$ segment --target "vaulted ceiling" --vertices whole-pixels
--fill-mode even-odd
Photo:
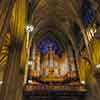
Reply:
[[[99,18],[100,6],[99,8],[100,2],[99,4],[98,0],[25,0],[26,2],[26,16],[27,18],[25,23],[28,24],[33,24],[35,28],[35,41],[39,42],[38,41],[42,38],[40,37],[48,36],[55,39],[59,43],[63,45],[65,45],[67,41],[66,42],[67,38],[73,45],[74,46],[76,45],[77,48],[77,43],[79,43],[83,42],[81,30],[83,28],[85,28],[92,24],[94,22],[99,25],[100,23]],[[9,25],[9,21],[8,18],[11,12],[10,12],[12,7],[13,8],[14,2],[15,4],[17,0],[1,0],[1,4],[0,2],[1,7],[0,14],[2,18],[1,17],[1,22],[3,23],[4,17],[5,19],[6,20],[7,20],[5,24],[7,25]],[[8,12],[3,18],[2,16],[5,11]],[[2,24],[0,25],[3,27],[5,27],[1,25],[5,25],[3,24]],[[0,32],[1,33],[0,35],[4,32]],[[4,10],[4,12],[1,11]],[[63,37],[62,38],[62,39],[59,38]],[[8,10],[6,9],[9,8]],[[65,41],[60,41],[63,40]],[[95,20],[96,18],[96,22]]]
[[[77,4],[74,2],[70,0],[69,1],[63,0],[55,0],[57,1],[51,0],[40,0],[40,1],[37,5],[35,9],[33,14],[32,15],[32,22],[35,27],[35,31],[36,35],[35,34],[35,39],[39,40],[39,35],[40,37],[41,38],[48,35],[52,38],[56,39],[56,37],[58,42],[59,40],[59,44],[60,43],[65,41],[65,43],[62,44],[66,44],[66,41],[68,39],[72,41],[74,37],[73,37],[72,33],[73,33],[72,27],[73,29],[73,23],[78,23],[79,25],[83,24],[81,22],[81,20],[79,16],[81,15],[78,15],[79,6],[78,2]],[[62,41],[63,39],[64,41]]]
[[[60,45],[63,51],[67,46],[67,44],[69,41],[75,50],[80,48],[82,45],[84,48],[84,42],[83,33],[81,31],[82,28],[86,28],[91,26],[95,23],[98,26],[100,26],[100,19],[99,21],[100,13],[100,5],[99,0],[24,0],[22,1],[26,1],[26,16],[22,15],[20,14],[22,13],[17,13],[21,16],[18,16],[18,25],[19,23],[22,28],[21,23],[21,20],[25,21],[22,19],[26,17],[26,21],[22,23],[25,23],[27,26],[27,24],[31,24],[35,27],[33,41],[34,41],[38,44],[41,41],[46,37],[49,37],[55,41],[56,41],[56,43]],[[3,33],[7,31],[8,31],[9,27],[11,28],[13,28],[9,26],[10,24],[11,14],[12,9],[16,3],[17,1],[21,1],[19,0],[0,0],[0,44],[1,44],[2,34],[5,36]],[[16,15],[18,14],[14,13],[16,17]],[[22,34],[18,34],[19,36]],[[20,11],[20,9],[17,10]],[[16,22],[15,24],[17,24]],[[16,34],[15,32],[14,34]],[[24,2],[23,3],[24,5]],[[20,6],[21,8],[21,5]],[[25,9],[24,10],[25,12]],[[25,24],[22,24],[23,25]],[[1,45],[0,46],[1,48]]]
[[[79,47],[77,46],[81,45],[81,41],[83,43],[84,42],[82,38],[83,38],[81,31],[81,28],[85,27],[85,28],[92,23],[93,23],[94,20],[97,12],[97,9],[99,9],[99,5],[96,0],[39,0],[33,1],[35,0],[29,0],[29,12],[28,21],[34,25],[35,29],[35,34],[36,32],[34,39],[36,42],[40,41],[43,37],[48,36],[55,40],[60,44],[64,45],[66,46],[62,48],[66,48],[67,41],[65,40],[69,40],[72,44],[74,46]],[[97,18],[96,19],[97,21]]]

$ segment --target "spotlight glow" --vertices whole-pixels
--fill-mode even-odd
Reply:
[[[96,67],[98,69],[100,69],[100,64],[97,64]]]
[[[34,28],[32,25],[27,25],[26,28],[26,32],[30,33],[31,32],[35,29]]]
[[[85,81],[81,81],[81,84],[85,85],[87,83]]]
[[[3,83],[3,81],[0,81],[0,85],[4,84]]]
[[[32,84],[32,80],[28,80],[28,83]]]

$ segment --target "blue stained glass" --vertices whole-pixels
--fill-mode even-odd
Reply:
[[[46,54],[48,52],[48,48],[51,44],[52,48],[52,50],[56,53],[60,52],[58,53],[60,54],[61,53],[59,44],[58,44],[54,41],[51,39],[47,37],[41,41],[37,47],[40,51],[42,55]]]
[[[91,23],[93,18],[95,15],[95,10],[90,6],[92,5],[89,4],[85,5],[85,6],[83,10],[83,20],[86,25],[90,24]]]

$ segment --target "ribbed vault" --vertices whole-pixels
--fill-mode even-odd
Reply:
[[[74,9],[75,6],[79,6],[77,5],[73,6],[73,3],[76,3],[69,0],[69,2],[68,2],[65,0],[55,0],[57,1],[51,0],[40,0],[35,9],[33,15],[32,20],[33,20],[32,22],[35,28],[35,38],[33,38],[37,41],[41,41],[39,39],[43,38],[44,36],[48,36],[55,40],[61,45],[62,49],[66,48],[67,44],[66,39],[70,40],[75,50],[75,46],[74,39],[73,37],[71,27],[72,29],[73,23],[77,22],[80,26],[81,23],[78,15],[77,14],[77,10]]]

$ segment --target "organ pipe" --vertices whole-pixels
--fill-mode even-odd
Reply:
[[[63,80],[69,78],[74,78],[78,77],[75,75],[77,75],[76,73],[75,60],[71,47],[63,53],[63,56],[61,57],[53,51],[51,46],[48,47],[48,52],[43,56],[42,57],[40,51],[36,50],[36,48],[34,45],[33,54],[33,63],[32,63],[34,67],[32,67],[33,76],[31,73],[32,77],[34,77],[39,78],[43,80],[50,80],[48,81],[53,80],[53,81],[56,80]]]

